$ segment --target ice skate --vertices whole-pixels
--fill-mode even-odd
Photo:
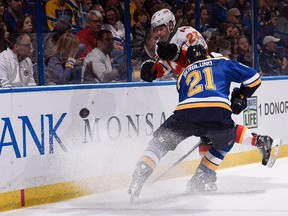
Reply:
[[[217,181],[216,172],[212,170],[211,170],[201,163],[198,167],[196,171],[190,180],[187,184],[187,186],[186,190],[184,194],[187,195],[195,193],[203,193],[207,192],[216,191],[217,190],[216,179]]]
[[[271,153],[272,146],[273,140],[272,138],[268,136],[258,135],[257,138],[256,145],[259,150],[262,157],[262,163],[265,167],[266,166],[269,160]]]
[[[262,164],[271,168],[274,165],[279,153],[281,144],[281,139],[274,139],[274,141],[271,137],[262,135],[254,135],[258,137],[257,138],[256,145],[259,150],[262,157]],[[274,147],[274,151],[273,149]]]
[[[143,162],[138,162],[136,166],[136,168],[133,174],[133,178],[129,188],[128,190],[128,194],[130,194],[130,199],[133,204],[134,199],[138,197],[144,184],[147,179],[152,173],[153,172],[152,168]]]

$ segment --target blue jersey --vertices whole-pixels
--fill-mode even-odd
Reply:
[[[225,119],[231,119],[232,112],[230,107],[231,105],[229,98],[230,92],[230,86],[231,82],[241,83],[241,93],[246,97],[250,97],[261,84],[261,80],[259,74],[254,69],[232,60],[222,57],[218,58],[212,58],[196,62],[190,65],[182,72],[177,81],[177,89],[179,93],[179,103],[174,112],[177,117],[182,119],[196,122],[219,121],[225,121]]]

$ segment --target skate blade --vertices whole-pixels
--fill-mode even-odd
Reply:
[[[135,196],[134,195],[130,195],[130,203],[133,204],[134,204]]]
[[[282,140],[280,139],[273,139],[273,142],[271,147],[272,147],[270,156],[266,166],[270,168],[272,168],[274,165],[279,154],[282,142]]]
[[[135,191],[135,189],[130,189],[129,188],[128,193],[130,196],[130,203],[133,204],[134,204],[135,199],[139,196],[136,196]]]

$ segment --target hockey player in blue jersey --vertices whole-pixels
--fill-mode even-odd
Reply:
[[[141,78],[146,81],[151,82],[157,78],[163,77],[170,70],[178,77],[187,66],[186,53],[189,46],[197,45],[201,45],[205,48],[208,49],[207,45],[201,34],[195,29],[190,26],[183,26],[176,29],[176,21],[175,17],[171,11],[167,9],[163,9],[154,13],[151,19],[151,28],[158,34],[160,43],[157,43],[157,54],[160,59],[157,63],[155,61],[151,60],[144,61],[141,67]],[[251,145],[257,147],[262,155],[262,164],[266,166],[267,162],[272,159],[269,154],[265,153],[269,150],[263,151],[262,145],[258,146],[256,140],[259,136],[257,134],[253,134],[246,127],[242,127],[239,124],[238,128],[239,128],[236,139],[236,143],[243,145]],[[232,92],[233,101],[238,101],[233,106],[233,114],[239,114],[246,106],[246,98],[239,98],[239,89]],[[200,139],[199,152],[201,156],[205,155],[207,151],[211,146],[211,142],[207,137],[203,136]],[[210,55],[215,57],[220,54],[215,53],[210,53]],[[243,131],[239,131],[241,127]],[[168,39],[171,37],[170,42]]]
[[[245,130],[244,126],[237,126],[232,119],[232,110],[240,112],[245,108],[245,98],[250,97],[261,84],[261,80],[259,74],[253,69],[234,61],[223,57],[217,58],[211,58],[206,55],[206,51],[202,45],[193,45],[188,48],[186,56],[189,65],[179,76],[177,82],[177,88],[179,95],[179,103],[176,108],[173,115],[168,118],[153,134],[153,138],[149,143],[147,148],[139,160],[133,174],[133,178],[128,191],[132,200],[139,196],[141,190],[144,183],[151,174],[159,161],[163,157],[170,151],[175,150],[179,143],[190,136],[207,136],[212,142],[212,146],[202,159],[196,171],[187,185],[186,193],[197,193],[217,190],[216,179],[216,170],[223,160],[225,156],[231,149],[237,140]],[[258,135],[255,141],[257,147],[263,149],[262,154],[270,154],[271,146],[273,141],[271,137]],[[230,101],[229,99],[231,81],[242,84]]]

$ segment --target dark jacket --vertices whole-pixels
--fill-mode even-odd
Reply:
[[[262,52],[260,53],[259,58],[259,62],[260,68],[263,74],[263,76],[276,76],[281,75],[280,71],[281,71],[279,66],[276,60],[274,53],[264,48]]]

